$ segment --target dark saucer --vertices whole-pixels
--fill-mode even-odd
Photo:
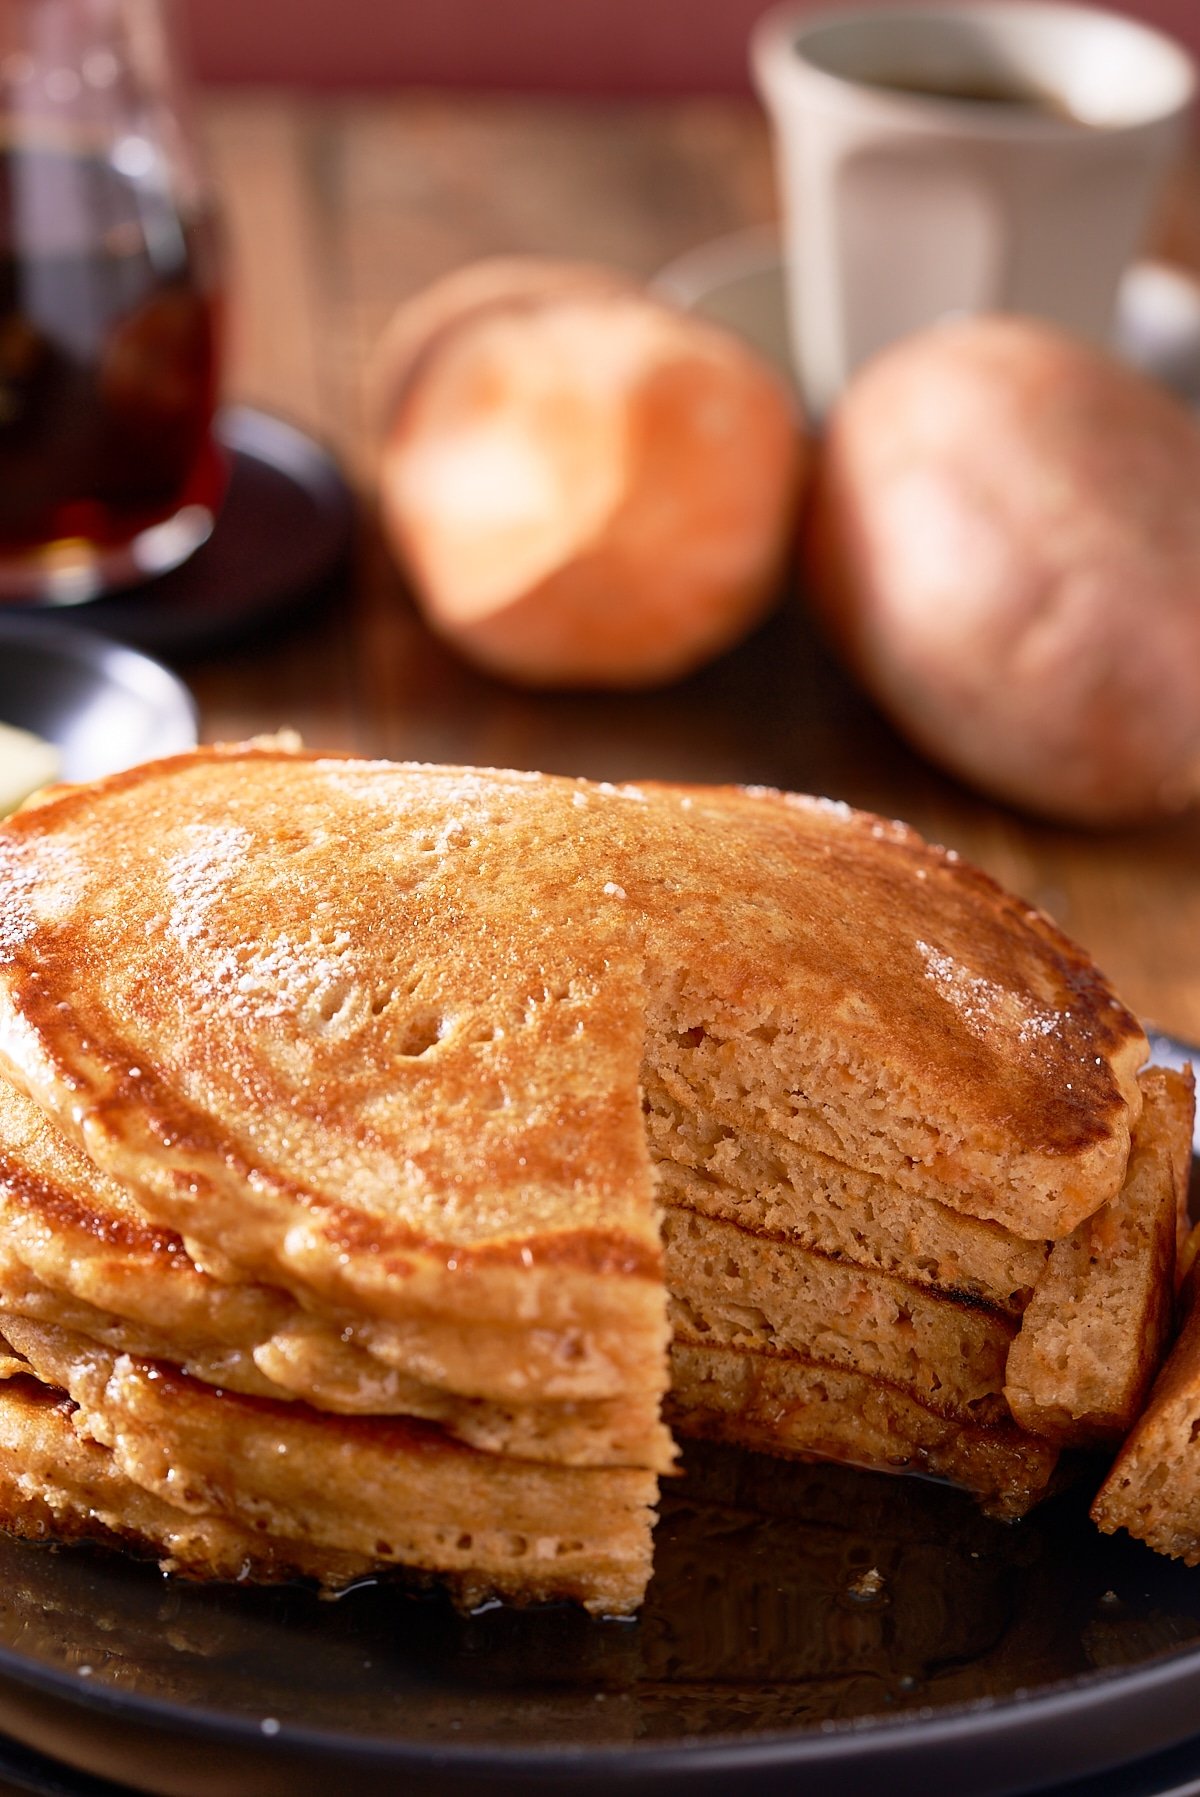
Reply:
[[[231,408],[220,416],[217,434],[231,454],[230,487],[211,536],[186,563],[150,582],[69,607],[4,606],[3,615],[48,617],[83,626],[168,658],[210,651],[293,615],[327,593],[348,560],[353,521],[353,498],[331,455],[311,438],[282,420],[249,408]]]

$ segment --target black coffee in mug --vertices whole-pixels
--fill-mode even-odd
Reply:
[[[985,108],[1006,109],[1027,116],[1033,114],[1079,123],[1085,123],[1061,95],[1039,86],[1015,73],[997,71],[972,74],[923,75],[913,72],[872,74],[862,77],[866,84],[913,97],[964,103]]]

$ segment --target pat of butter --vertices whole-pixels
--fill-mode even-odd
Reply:
[[[59,755],[55,747],[32,733],[0,722],[0,817],[13,810],[39,788],[55,780],[59,772]]]

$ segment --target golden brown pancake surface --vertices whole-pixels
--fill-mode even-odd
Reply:
[[[577,1272],[656,1281],[661,1266],[636,1089],[644,1040],[670,1023],[706,1086],[774,1083],[739,1095],[754,1110],[784,1101],[791,1136],[1034,1236],[1063,1234],[1120,1188],[1145,1039],[1088,960],[1038,914],[908,830],[819,802],[723,789],[611,788],[543,777],[210,749],[73,790],[11,823],[0,838],[0,1053],[14,1076],[177,1229],[201,1213],[233,1260],[389,1312],[396,1293],[443,1313],[470,1285],[472,1313],[509,1314],[514,1273],[548,1320],[579,1302]]]

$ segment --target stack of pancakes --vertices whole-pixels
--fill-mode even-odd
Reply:
[[[1167,1331],[1190,1093],[1175,1075],[1137,1076],[1147,1044],[1097,971],[1046,919],[904,827],[776,792],[603,786],[539,776],[367,763],[252,748],[204,751],[56,794],[0,831],[0,1373],[0,1510],[19,1530],[115,1535],[148,1545],[170,1565],[222,1578],[309,1574],[332,1586],[394,1563],[448,1579],[464,1598],[571,1596],[600,1611],[635,1608],[648,1576],[656,1478],[673,1463],[663,1401],[677,1432],[953,1478],[999,1514],[1019,1515],[1048,1487],[1061,1444],[1118,1439],[1135,1417]]]

